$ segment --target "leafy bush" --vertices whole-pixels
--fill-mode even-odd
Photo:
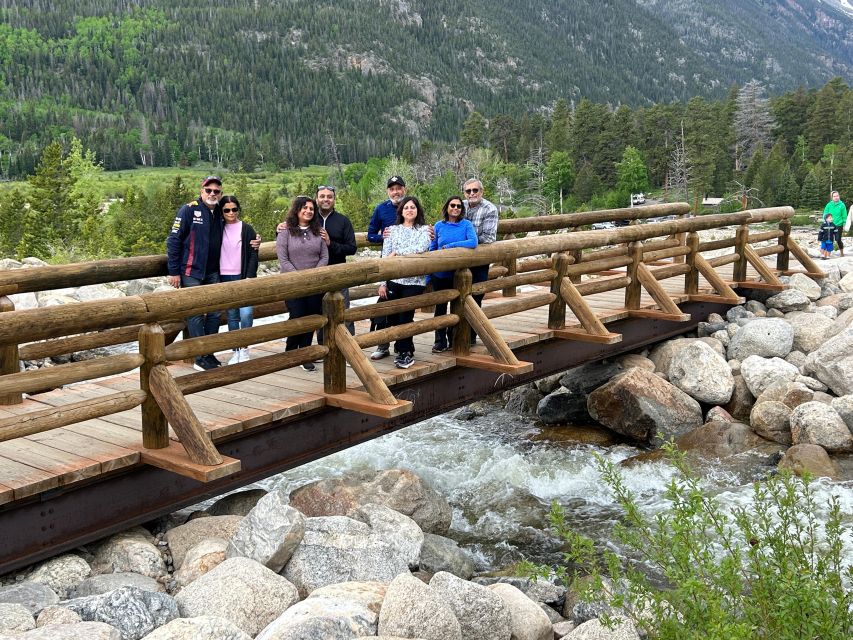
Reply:
[[[843,565],[843,538],[851,533],[843,527],[839,503],[834,496],[829,503],[825,523],[820,524],[814,489],[810,479],[778,474],[754,485],[752,506],[727,508],[705,492],[687,466],[682,453],[671,444],[666,446],[668,457],[677,470],[665,493],[672,506],[652,517],[644,514],[613,463],[598,458],[600,473],[624,512],[613,533],[634,560],[625,561],[611,551],[599,553],[593,541],[569,529],[563,509],[554,503],[550,517],[553,530],[567,544],[566,567],[557,568],[557,575],[568,584],[586,584],[581,597],[588,602],[606,603],[614,614],[629,616],[652,640],[802,640],[806,639],[843,640],[853,637],[853,593],[850,589],[853,570]],[[553,576],[553,568],[527,566],[533,575]]]

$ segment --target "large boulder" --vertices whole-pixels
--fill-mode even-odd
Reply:
[[[527,385],[505,392],[503,396],[506,402],[503,408],[508,412],[519,415],[535,415],[538,404],[542,398],[542,394],[536,386],[532,385]]]
[[[193,618],[178,618],[157,629],[142,639],[144,640],[251,640],[250,636],[226,619],[212,616],[200,616]]]
[[[536,414],[541,421],[546,424],[569,424],[586,423],[591,419],[587,407],[587,395],[571,391],[562,387],[540,399],[536,408]]]
[[[203,540],[189,549],[180,568],[174,574],[174,580],[178,587],[184,587],[210,571],[226,559],[226,552],[229,542],[219,538]]]
[[[407,573],[394,578],[388,587],[379,616],[378,635],[401,636],[407,638],[420,638],[426,640],[470,640],[463,638],[460,625],[449,604],[435,591],[418,579]]]
[[[187,551],[203,540],[217,538],[224,539],[230,541],[237,530],[243,518],[239,516],[213,516],[193,519],[185,524],[172,528],[166,532],[165,537],[172,555],[174,569],[180,569]]]
[[[155,545],[151,534],[141,527],[136,527],[119,533],[107,539],[98,546],[91,564],[93,573],[135,573],[157,579],[167,573],[166,565],[162,555]]]
[[[734,385],[731,400],[722,407],[736,420],[746,420],[748,419],[755,400],[746,383],[741,375],[734,375],[733,379]]]
[[[805,274],[795,273],[790,276],[788,284],[791,289],[798,290],[805,294],[808,299],[812,301],[817,301],[821,296],[821,285]]]
[[[0,640],[15,638],[15,640],[125,640],[119,630],[106,623],[98,622],[81,622],[79,623],[50,625],[25,632],[19,635],[11,636],[0,635]]]
[[[827,340],[837,335],[849,327],[853,321],[853,308],[850,308],[837,315],[830,326],[826,329],[825,338]],[[850,294],[852,298],[853,294]]]
[[[119,630],[123,640],[138,640],[155,629],[179,617],[178,607],[174,599],[165,593],[156,593],[131,587],[123,587],[104,594],[74,599],[64,602],[63,606],[75,612],[85,621],[106,623]]]
[[[560,610],[564,606],[567,592],[567,588],[552,581],[540,578],[534,579],[518,576],[479,576],[471,581],[486,586],[502,583],[512,585],[533,601],[538,603],[545,604]]]
[[[808,355],[806,366],[807,371],[813,372],[815,377],[828,386],[835,394],[840,396],[853,393],[853,328],[849,327],[833,337],[826,340],[822,346]]]
[[[52,605],[42,610],[39,614],[36,620],[36,626],[40,627],[57,624],[72,624],[82,622],[82,618],[75,612],[65,607],[57,605]]]
[[[473,575],[475,568],[474,562],[466,552],[460,548],[454,540],[433,534],[425,533],[419,561],[420,570],[435,574],[441,571],[446,571],[466,580]]]
[[[253,509],[242,519],[228,545],[226,557],[247,557],[261,563],[276,572],[281,571],[303,538],[306,517],[299,511],[288,504],[286,495],[279,491],[273,491],[261,498]]]
[[[382,540],[393,548],[396,555],[404,559],[411,569],[417,569],[424,540],[424,534],[418,525],[410,518],[384,505],[372,504],[365,504],[353,510],[348,516],[369,526],[371,530],[371,536]]]
[[[752,355],[745,359],[741,364],[741,374],[749,390],[755,398],[759,397],[768,386],[781,379],[791,381],[801,374],[799,370],[793,365],[778,357],[770,358],[764,358]]]
[[[381,504],[410,517],[426,532],[444,534],[449,530],[452,512],[447,500],[430,487],[414,473],[405,470],[394,469],[368,473],[355,473],[307,484],[291,492],[289,503],[308,517],[339,515],[345,515],[358,506],[370,503]]]
[[[261,498],[267,494],[267,491],[260,489],[250,489],[232,493],[216,501],[207,511],[212,516],[220,516],[227,515],[246,516],[255,506]]]
[[[842,419],[853,434],[853,395],[844,395],[833,399],[832,398],[831,405],[832,407]]]
[[[36,623],[32,613],[23,604],[11,603],[0,603],[0,634],[24,632],[36,628]]]
[[[602,424],[619,433],[640,441],[650,441],[657,444],[671,436],[678,436],[702,424],[702,411],[698,402],[682,391],[653,373],[637,368],[633,368],[617,376],[591,393],[588,400],[588,406],[591,416]]]
[[[501,598],[487,587],[463,580],[447,572],[439,572],[432,577],[429,584],[430,588],[449,604],[459,622],[463,638],[488,638],[496,640],[510,640],[512,632],[510,612]]]
[[[809,297],[804,293],[796,289],[786,289],[769,298],[766,302],[766,306],[771,309],[777,309],[784,313],[792,311],[801,311],[807,309],[811,303]]]
[[[622,618],[616,620],[616,626],[612,629],[604,626],[602,622],[597,619],[593,619],[581,624],[564,637],[567,640],[640,640],[640,636],[632,621]]]
[[[368,524],[343,516],[307,518],[304,538],[286,566],[282,574],[298,588],[300,595],[304,597],[320,587],[345,581],[372,581],[389,582],[397,575],[409,573],[410,554],[404,553],[384,539],[384,531],[374,532]]]
[[[790,417],[793,444],[814,444],[819,445],[829,452],[846,452],[853,451],[853,436],[845,423],[835,410],[829,405],[814,400],[801,405],[794,409]]]
[[[66,598],[78,584],[90,575],[92,567],[82,558],[73,554],[64,554],[41,563],[28,575],[26,579],[49,587],[62,599]]]
[[[247,558],[230,558],[193,582],[179,592],[176,598],[182,617],[209,615],[227,619],[253,638],[285,610],[299,600],[297,589],[290,582],[259,563]]]
[[[763,357],[779,357],[784,358],[791,350],[794,343],[794,331],[791,325],[784,319],[772,318],[758,318],[750,321],[739,329],[730,340],[727,353],[729,359],[743,360],[750,356],[755,355]]]
[[[722,356],[725,356],[721,341],[708,337],[701,338],[677,338],[660,343],[651,350],[648,356],[655,366],[655,371],[668,378],[669,374],[669,369],[673,358],[681,349],[690,344],[697,341],[703,342],[709,346]]]
[[[603,360],[586,364],[567,371],[560,379],[560,385],[568,391],[578,395],[587,395],[616,375],[626,370],[620,362]]]
[[[70,595],[74,597],[82,597],[102,594],[123,587],[129,586],[153,592],[161,592],[165,590],[162,584],[153,578],[139,574],[121,572],[97,575],[87,578],[77,585]]]
[[[786,315],[785,321],[792,327],[794,336],[793,349],[800,352],[807,354],[819,348],[825,340],[827,331],[834,321],[820,313],[793,312]]]
[[[774,400],[760,402],[753,407],[750,418],[750,423],[754,431],[761,436],[779,443],[789,445],[791,444],[791,437],[790,417],[793,409],[782,402]]]
[[[34,616],[46,607],[57,603],[59,599],[56,593],[48,587],[39,583],[25,581],[4,587],[0,587],[0,603],[19,604],[25,607]]]
[[[705,343],[697,340],[683,347],[672,358],[669,370],[669,381],[696,400],[709,404],[724,404],[730,400],[734,386],[734,378],[726,360]]]
[[[512,640],[552,640],[553,634],[551,622],[540,606],[515,587],[505,583],[497,583],[487,587],[499,596],[510,613]]]
[[[751,430],[749,426],[738,422],[709,422],[679,437],[677,443],[679,449],[708,457],[724,458],[751,450],[762,445],[764,441]]]
[[[778,465],[779,469],[787,470],[797,475],[809,474],[813,477],[826,477],[836,480],[841,479],[841,471],[839,467],[821,446],[813,444],[799,444],[791,447],[784,454]]]

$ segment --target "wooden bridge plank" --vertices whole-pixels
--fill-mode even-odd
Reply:
[[[60,483],[59,478],[55,475],[19,462],[4,456],[0,454],[0,484],[12,490],[14,501],[58,487]]]
[[[75,482],[101,474],[101,467],[100,463],[78,454],[74,454],[59,450],[42,443],[22,438],[0,443],[0,455],[10,458],[34,468],[39,469],[58,478],[60,486]]]
[[[139,452],[128,448],[108,443],[90,436],[85,436],[65,428],[60,428],[30,436],[29,439],[46,444],[56,449],[74,454],[79,454],[99,462],[103,473],[134,465],[139,462]],[[86,425],[86,422],[78,424]]]

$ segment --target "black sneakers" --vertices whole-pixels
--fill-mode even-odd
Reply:
[[[198,371],[203,371],[217,368],[221,366],[221,362],[212,354],[197,357],[193,366],[194,369]]]

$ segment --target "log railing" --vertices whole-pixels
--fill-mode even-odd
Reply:
[[[777,274],[787,272],[791,252],[812,277],[823,276],[816,264],[790,238],[791,207],[775,208],[664,221],[595,231],[559,232],[598,220],[649,217],[642,209],[596,212],[502,222],[502,234],[533,230],[558,232],[498,242],[472,250],[456,249],[396,258],[374,259],[230,283],[54,307],[15,311],[8,298],[0,297],[0,404],[14,404],[26,394],[139,369],[139,389],[0,420],[0,442],[141,406],[143,460],[205,481],[239,470],[239,461],[221,457],[186,400],[187,395],[272,373],[323,358],[325,404],[391,418],[411,410],[411,402],[395,398],[362,349],[446,327],[454,331],[453,352],[457,365],[510,373],[530,372],[532,365],[518,360],[490,320],[547,305],[549,326],[555,338],[610,343],[622,340],[598,319],[583,296],[623,288],[625,314],[677,322],[688,320],[660,284],[661,279],[684,276],[684,294],[691,300],[713,300],[737,305],[741,300],[732,287],[783,289]],[[170,343],[186,316],[233,307],[267,305],[281,313],[283,299],[325,293],[323,314]],[[166,363],[212,352],[257,344],[322,328],[325,344],[257,358],[250,361],[174,378]],[[378,280],[455,270],[454,288],[394,301],[384,301],[345,310],[340,288],[365,288]],[[139,340],[139,352],[105,357],[20,373],[19,358],[50,355],[51,349],[82,349],[106,343],[101,335]],[[450,314],[355,336],[346,331],[346,323],[449,302]],[[71,272],[90,281],[105,268],[93,265],[70,265],[53,281],[37,269],[21,270],[23,287],[68,285]],[[698,231],[736,226],[734,237],[700,243]],[[492,279],[472,286],[469,267],[494,263]],[[480,308],[471,296],[502,290],[505,299]],[[472,328],[481,339],[489,355],[471,354],[468,336]],[[351,365],[366,391],[347,390],[346,364]],[[515,288],[530,283],[548,287],[542,292],[515,298]],[[749,223],[779,221],[779,230],[750,233]],[[118,274],[143,271],[138,264],[122,266],[108,260]],[[732,263],[732,280],[723,279],[714,266]],[[643,290],[655,301],[656,309],[639,308]],[[747,263],[761,275],[761,282],[746,281]],[[713,293],[699,294],[699,275],[711,285]],[[578,326],[565,326],[567,306],[578,320]],[[702,251],[733,250],[715,258],[704,258]],[[183,448],[177,454],[169,433],[170,425]],[[771,268],[761,257],[777,254],[776,270]],[[775,240],[776,244],[754,249],[753,244]]]

